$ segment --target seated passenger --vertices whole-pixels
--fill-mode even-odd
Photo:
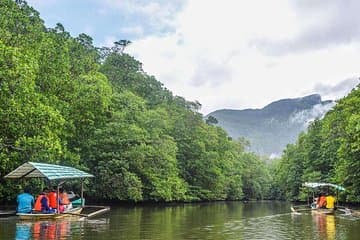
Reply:
[[[35,204],[34,210],[37,211],[44,213],[55,213],[56,210],[50,207],[49,204],[49,200],[47,196],[48,192],[49,192],[48,188],[44,188],[42,193],[37,197]]]
[[[67,192],[62,188],[58,191],[60,192],[59,195],[61,204],[59,205],[63,207],[63,211],[68,210],[72,208],[72,204],[69,199],[68,196]]]
[[[25,187],[24,192],[18,195],[17,198],[17,205],[18,203],[16,210],[17,213],[30,213],[32,212],[32,208],[34,204],[34,197],[30,194],[29,193],[29,187]]]
[[[324,194],[321,194],[319,198],[317,208],[325,208],[326,206],[326,198]]]
[[[49,200],[49,206],[54,209],[57,209],[57,192],[56,187],[53,187],[51,191],[47,194],[47,196]]]
[[[312,202],[311,207],[313,209],[317,208],[319,199],[319,197],[315,197],[313,200],[313,204]]]
[[[329,194],[327,194],[326,199],[326,208],[329,209],[333,209],[335,208],[335,204],[336,200],[335,197]]]

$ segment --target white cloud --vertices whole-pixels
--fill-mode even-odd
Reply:
[[[290,117],[289,121],[293,124],[295,123],[299,124],[303,124],[303,128],[306,129],[310,123],[314,121],[315,119],[319,119],[323,118],[328,111],[334,107],[335,103],[336,102],[330,102],[326,104],[318,104],[313,106],[313,108],[294,113]]]
[[[274,36],[270,38],[266,37],[261,37],[253,42],[256,45],[267,54],[274,55],[281,55],[296,52],[308,51],[330,47],[334,45],[345,44],[349,44],[360,40],[360,17],[357,10],[360,8],[360,2],[355,0],[344,1],[340,0],[330,0],[326,1],[312,0],[307,0],[297,1],[291,0],[290,2],[293,9],[296,13],[296,17],[295,20],[299,29],[299,33],[283,38],[279,36]]]
[[[315,86],[314,90],[320,94],[325,98],[330,99],[338,99],[344,96],[349,93],[352,89],[360,83],[359,78],[355,77],[351,78],[349,78],[339,82],[335,84],[328,85],[320,83]]]
[[[280,0],[274,1],[252,0],[172,0],[107,0],[75,1],[80,10],[76,16],[70,16],[76,11],[64,11],[71,6],[71,0],[42,0],[28,0],[36,7],[45,4],[56,4],[56,7],[43,7],[44,12],[52,22],[68,22],[65,29],[77,27],[78,31],[84,31],[93,36],[95,41],[111,47],[114,41],[127,38],[133,42],[126,50],[142,62],[145,71],[154,76],[176,95],[182,96],[189,100],[198,100],[203,106],[201,111],[205,114],[220,108],[260,108],[275,100],[299,97],[314,93],[319,93],[332,98],[335,92],[330,90],[332,86],[336,87],[342,80],[359,76],[360,48],[360,20],[357,12],[360,6],[359,1],[325,0]],[[81,14],[81,9],[100,15],[101,19],[90,19],[85,23],[76,19]],[[347,93],[347,88],[336,92],[337,97]],[[60,8],[65,14],[59,14]],[[349,86],[354,83],[349,81]]]
[[[179,10],[186,1],[180,0],[167,1],[165,0],[121,0],[123,1],[115,0],[106,0],[102,2],[103,6],[102,7],[104,13],[104,8],[117,8],[130,19],[140,25],[146,26],[152,34],[160,34],[164,32],[175,27],[174,17]]]
[[[345,43],[322,47],[316,46],[316,49],[303,52],[299,51],[289,55],[266,55],[260,46],[253,43],[257,39],[293,39],[305,32],[309,33],[317,28],[312,28],[315,21],[326,22],[328,18],[332,17],[332,11],[323,12],[318,8],[320,20],[314,17],[306,19],[299,19],[297,9],[288,1],[283,0],[275,1],[239,1],[235,0],[217,1],[191,0],[173,20],[177,30],[164,35],[153,35],[134,42],[128,50],[143,62],[145,70],[149,73],[154,75],[177,95],[183,96],[189,100],[198,100],[203,106],[202,112],[206,113],[221,108],[237,108],[262,107],[272,101],[284,98],[300,97],[314,92],[315,87],[321,83],[325,85],[333,85],[351,76],[357,76],[359,72],[358,63],[360,59],[358,42]],[[314,33],[315,39],[320,38]]]

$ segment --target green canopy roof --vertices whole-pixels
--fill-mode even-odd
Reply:
[[[323,183],[309,182],[305,182],[303,185],[303,186],[312,188],[325,187],[332,187],[336,189],[341,191],[345,191],[345,188],[339,185],[334,184],[330,183]]]
[[[90,174],[80,170],[70,167],[51,164],[39,163],[32,162],[28,162],[23,164],[5,176],[5,178],[19,179],[22,178],[46,178],[49,180],[67,179],[76,178],[80,178],[95,177]]]

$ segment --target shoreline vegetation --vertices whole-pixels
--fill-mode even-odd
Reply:
[[[280,159],[270,161],[246,150],[249,143],[244,139],[231,139],[225,131],[216,125],[216,119],[205,119],[199,112],[201,103],[188,101],[180,96],[176,96],[160,82],[142,69],[142,63],[123,51],[131,41],[123,40],[115,42],[113,47],[94,47],[91,36],[82,33],[73,38],[59,22],[54,28],[46,28],[38,12],[22,0],[1,0],[0,8],[0,203],[13,203],[21,189],[29,184],[32,193],[38,193],[45,184],[39,180],[7,182],[3,177],[22,163],[30,161],[72,166],[92,173],[96,178],[86,181],[85,196],[97,201],[153,202],[190,202],[257,199],[305,200],[307,194],[300,184],[306,181],[322,181],[338,183],[347,189],[346,194],[340,195],[341,201],[360,202],[360,178],[357,172],[360,166],[360,108],[360,92],[356,88],[346,97],[338,101],[336,106],[321,120],[314,121],[306,133],[302,133],[295,144],[289,144]],[[76,191],[76,187],[69,182],[66,187]]]

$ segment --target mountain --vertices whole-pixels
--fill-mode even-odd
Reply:
[[[322,101],[320,94],[313,94],[302,98],[284,99],[273,102],[261,109],[254,109],[234,110],[228,109],[216,110],[205,117],[213,116],[218,120],[218,125],[224,128],[233,139],[237,139],[240,137],[244,137],[250,141],[250,150],[262,155],[275,156],[279,156],[287,144],[294,143],[299,133],[305,130],[310,122],[317,118],[322,118],[326,112],[334,106],[335,102],[330,100]]]

